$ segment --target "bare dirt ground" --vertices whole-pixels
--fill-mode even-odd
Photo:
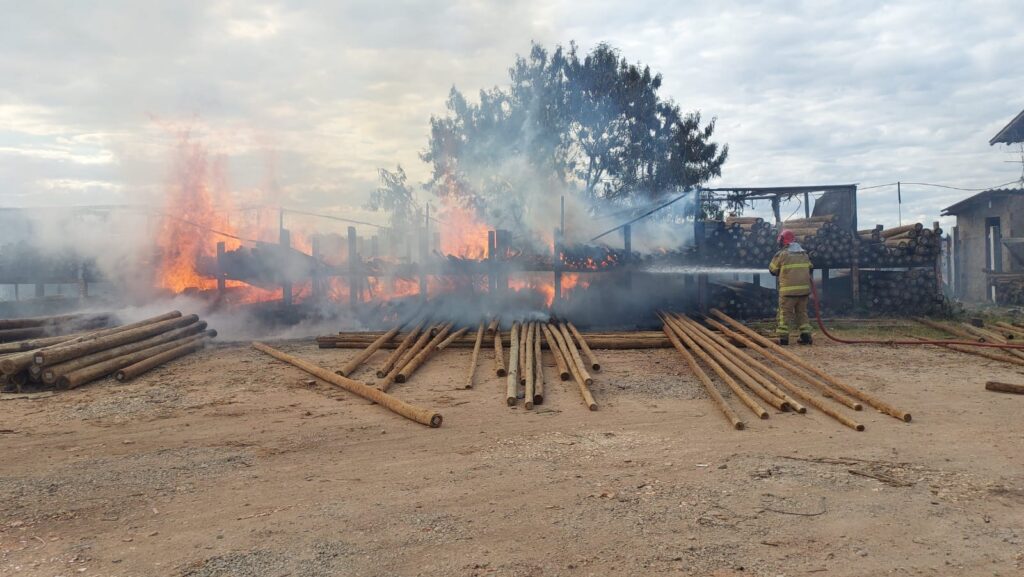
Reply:
[[[108,380],[40,399],[4,400],[0,406],[0,575],[204,576],[449,575],[581,576],[676,574],[683,575],[1023,575],[1024,555],[1024,398],[982,391],[985,379],[1024,382],[1022,370],[944,350],[822,344],[798,351],[824,368],[914,414],[909,425],[870,410],[851,414],[868,427],[859,434],[814,411],[804,415],[774,413],[767,421],[748,420],[748,431],[731,431],[675,350],[599,352],[604,364],[593,389],[601,410],[588,413],[571,383],[554,383],[554,365],[548,365],[548,400],[534,411],[504,406],[504,381],[493,377],[491,354],[482,355],[479,387],[461,391],[470,351],[449,349],[392,392],[404,399],[443,411],[444,427],[430,430],[322,383],[309,388],[296,382],[307,375],[241,344],[224,344],[170,364],[124,386]],[[328,367],[338,367],[356,351],[320,350],[309,340],[277,344]],[[379,356],[355,376],[367,379]]]

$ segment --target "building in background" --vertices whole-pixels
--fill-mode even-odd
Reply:
[[[968,302],[994,302],[1002,304],[1024,304],[1024,188],[1003,188],[984,191],[945,208],[942,215],[956,215],[956,224],[951,232],[953,248],[949,275],[954,296]],[[990,145],[1024,143],[1024,110],[990,140]]]

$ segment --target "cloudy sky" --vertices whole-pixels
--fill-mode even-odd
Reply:
[[[469,93],[504,83],[515,54],[528,52],[531,40],[549,46],[574,40],[585,50],[605,41],[664,75],[663,95],[718,121],[717,139],[730,145],[731,155],[718,185],[795,185],[856,182],[868,186],[902,180],[978,188],[1014,181],[1021,173],[1019,150],[988,146],[988,140],[1023,107],[1024,3],[1019,0],[794,1],[634,2],[337,1],[67,2],[0,0],[0,206],[25,206],[155,202],[166,184],[174,147],[183,131],[228,162],[230,186],[241,203],[276,203],[341,212],[360,205],[375,184],[376,169],[401,163],[415,181],[427,174],[417,155],[425,147],[429,115],[440,113],[451,85]],[[940,208],[970,193],[909,185],[904,188],[904,218],[935,220]],[[896,222],[895,188],[875,188],[861,196],[862,222]]]

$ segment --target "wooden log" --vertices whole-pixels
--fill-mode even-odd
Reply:
[[[529,323],[521,323],[520,328],[520,336],[519,373],[519,385],[525,388],[526,380],[526,339],[528,331],[528,327]]]
[[[940,323],[924,317],[915,317],[914,320],[931,328],[968,340],[974,340],[980,342],[986,342],[985,337],[979,337],[962,329],[944,323]]]
[[[448,336],[435,347],[439,351],[449,347],[452,343],[456,341],[465,335],[468,331],[470,327],[464,327],[453,333]]]
[[[993,323],[1003,331],[1003,332],[1014,335],[1015,338],[1024,338],[1024,330],[1011,324],[1000,321]]]
[[[76,321],[92,317],[100,317],[109,318],[109,313],[104,313],[88,315],[86,314],[79,313],[71,314],[50,316],[30,317],[7,319],[0,319],[0,331],[4,330],[63,324],[69,322]]]
[[[520,326],[518,322],[514,321],[511,329],[510,346],[509,369],[507,376],[506,395],[506,401],[508,406],[515,406],[518,396],[519,374],[520,334]]]
[[[587,340],[592,350],[618,350],[671,348],[670,342],[663,335],[657,338],[624,336],[620,337],[588,337]],[[321,340],[317,342],[319,349],[363,349],[372,344],[373,339],[360,339],[354,340]],[[450,344],[448,348],[465,348],[469,349],[474,347],[474,341],[472,336],[464,335]],[[393,340],[380,347],[385,350],[392,350],[400,346]],[[507,338],[503,338],[503,344],[507,347]],[[548,347],[545,343],[543,347]]]
[[[984,389],[991,391],[1024,395],[1024,385],[1007,383],[992,381],[987,381]]]
[[[198,334],[186,337],[151,347],[102,362],[87,366],[60,376],[56,383],[58,387],[66,389],[76,388],[97,379],[111,375],[122,368],[146,359],[152,356],[207,337],[206,331]]]
[[[347,377],[353,373],[368,359],[387,342],[388,342],[399,332],[400,327],[396,326],[377,339],[355,357],[345,364],[342,368],[335,371],[339,375]]]
[[[408,419],[435,428],[441,426],[443,419],[442,415],[434,411],[417,407],[379,390],[354,380],[341,376],[307,361],[293,356],[258,342],[252,342],[253,347],[277,359],[290,364],[316,377],[349,391],[361,397],[371,401]]]
[[[936,345],[947,349],[988,359],[1006,363],[1024,366],[1024,360],[1017,357],[995,353],[988,350],[967,346],[941,343]],[[927,339],[916,337],[919,340],[925,341]]]
[[[90,337],[80,341],[76,341],[34,351],[33,358],[35,364],[44,365],[52,365],[71,359],[109,348],[141,340],[170,330],[191,324],[198,321],[198,316],[194,314],[182,317],[174,318],[98,337]]]
[[[142,361],[128,366],[116,371],[115,376],[116,380],[122,382],[129,381],[154,368],[181,357],[203,349],[207,345],[208,339],[199,339],[194,341],[152,356]]]
[[[465,388],[468,389],[472,389],[474,385],[474,378],[479,355],[481,349],[482,341],[485,331],[485,326],[483,321],[480,321],[477,332],[469,367],[467,382]]]
[[[526,409],[533,409],[535,391],[535,377],[534,372],[536,367],[534,335],[535,337],[535,323],[531,321],[526,326],[525,353],[525,373],[524,396],[524,405]]]
[[[665,318],[675,322],[675,328],[684,331],[718,363],[731,372],[733,376],[744,384],[761,399],[777,409],[784,412],[789,410],[793,407],[783,398],[774,394],[765,388],[740,367],[728,353],[715,345],[715,343],[693,328],[690,324],[670,315]]]
[[[663,330],[670,341],[676,349],[682,356],[691,370],[698,378],[713,401],[733,427],[735,430],[741,430],[745,428],[745,424],[738,416],[728,405],[725,400],[717,390],[710,379],[691,354],[683,345],[675,335],[674,331],[667,324],[663,324]]]
[[[906,422],[910,422],[912,418],[911,414],[898,409],[866,392],[846,384],[818,368],[808,363],[798,356],[753,331],[715,308],[710,312],[763,346],[775,352],[803,368],[813,373],[823,380],[847,394],[864,402],[883,413]]]
[[[593,352],[587,343],[583,336],[571,322],[565,323],[579,344],[581,350],[590,364],[591,369],[595,371],[600,371],[601,366]]]
[[[803,401],[844,425],[858,431],[866,430],[863,425],[847,417],[808,393],[803,389],[765,365],[760,365],[783,387]],[[743,344],[753,351],[760,352],[767,360],[772,358],[764,353],[760,347],[748,339],[730,330],[712,319],[707,321],[720,330],[726,335]],[[789,368],[787,364],[780,364],[776,361],[779,366]],[[837,397],[837,393],[829,393],[829,396]],[[860,407],[859,403],[855,406]]]
[[[391,373],[397,363],[409,348],[416,342],[420,332],[426,323],[426,320],[421,320],[415,325],[403,339],[401,343],[385,361],[384,365],[376,371],[377,378],[384,378]]]
[[[398,375],[409,361],[419,353],[428,344],[439,327],[443,327],[445,325],[433,325],[422,332],[413,345],[408,348],[389,373],[379,382],[378,386],[382,391],[387,392],[396,379]]]
[[[47,366],[39,365],[34,365],[29,369],[39,368],[43,383],[52,385],[56,384],[60,377],[82,368],[149,348],[196,334],[206,329],[208,324],[204,321],[198,321],[176,329],[171,330],[143,340],[114,347],[79,357],[54,365]]]
[[[546,322],[542,328],[548,347],[554,357],[559,374],[560,380],[565,381],[569,380],[571,376],[567,363],[558,344],[553,335],[551,327]]]
[[[580,375],[588,387],[593,384],[593,380],[586,368],[586,366],[582,360],[577,349],[570,332],[564,324],[558,324],[557,326],[564,340],[566,350],[569,354],[569,361],[576,365]]]
[[[488,336],[492,336],[499,332],[500,324],[500,316],[495,316],[490,322],[487,328],[487,332]]]
[[[412,374],[418,368],[436,351],[444,348],[443,345],[453,324],[449,323],[439,329],[432,339],[414,356],[406,363],[395,377],[395,381],[399,383],[406,383]]]
[[[919,231],[923,229],[923,225],[920,223],[911,224],[882,230],[879,233],[881,237],[886,238],[910,231]]]
[[[86,331],[64,335],[10,342],[0,345],[0,355],[17,353],[36,349],[63,343],[85,336],[90,332]]]
[[[707,318],[707,322],[719,330],[725,335],[742,344],[768,361],[773,363],[810,384],[824,396],[832,399],[856,411],[860,411],[864,408],[861,403],[846,396],[833,388],[810,373],[792,364],[786,362],[780,357],[740,334],[732,330],[713,319]]]
[[[533,401],[534,405],[541,405],[544,400],[544,385],[545,383],[543,371],[541,326],[541,322],[534,322],[534,358],[535,362],[534,371],[535,376]]]
[[[61,343],[22,353],[11,355],[0,360],[0,371],[9,374],[17,373],[34,363],[36,352],[55,350],[64,346],[106,336],[172,319],[179,318],[183,315],[178,311],[172,311],[161,315],[125,325],[85,333],[77,337]]]
[[[806,413],[806,409],[779,386],[785,383],[786,379],[770,368],[733,345],[721,336],[709,330],[690,318],[678,314],[673,317],[686,323],[696,331],[715,345],[721,353],[726,355],[741,369],[773,395],[783,400],[794,410],[799,413]],[[780,384],[774,383],[773,379]]]
[[[498,377],[505,377],[507,374],[507,370],[504,359],[504,353],[502,343],[502,337],[500,332],[496,332],[494,336],[494,348],[495,354],[494,358],[495,362],[495,372]]]
[[[677,323],[665,315],[659,315],[664,323],[672,329],[677,337],[685,344],[687,348],[699,358],[726,384],[736,397],[740,399],[759,419],[769,419],[769,413],[741,387],[717,362],[684,331],[680,330]]]

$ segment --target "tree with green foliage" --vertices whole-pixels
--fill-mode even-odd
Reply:
[[[540,189],[560,194],[568,188],[595,201],[593,205],[633,206],[656,200],[719,176],[729,149],[712,141],[716,121],[703,123],[700,113],[682,113],[678,105],[658,95],[663,78],[645,66],[629,63],[612,46],[601,44],[582,57],[574,43],[567,50],[558,45],[552,52],[534,43],[528,57],[518,57],[510,71],[510,85],[479,92],[479,103],[472,103],[453,86],[446,104],[447,115],[431,118],[429,144],[421,156],[433,168],[427,188],[435,194],[481,210],[511,212],[512,221],[519,220],[524,195]]]

